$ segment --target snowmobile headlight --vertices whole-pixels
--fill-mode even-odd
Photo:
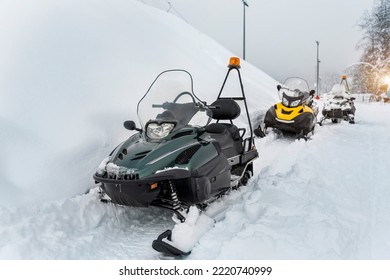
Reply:
[[[284,97],[282,99],[282,103],[283,105],[288,107],[289,105],[289,104],[288,100]]]
[[[290,103],[292,104],[289,106],[294,107],[298,106],[301,100],[296,100]]]
[[[150,139],[157,140],[161,139],[165,137],[171,132],[175,125],[173,124],[175,123],[158,123],[152,122],[147,125],[146,132],[147,135]]]

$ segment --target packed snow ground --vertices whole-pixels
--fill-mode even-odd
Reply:
[[[105,1],[83,2],[73,0],[50,2],[39,0],[29,3],[5,0],[1,2],[0,13],[0,75],[0,259],[158,259],[162,257],[150,247],[158,234],[174,225],[170,213],[157,209],[135,209],[100,203],[92,175],[101,161],[120,142],[130,135],[122,126],[123,120],[136,119],[135,104],[157,74],[166,69],[184,68],[193,74],[196,94],[210,103],[214,101],[224,78],[228,59],[232,54],[214,41],[175,17],[131,0],[113,0],[108,8]],[[188,259],[365,259],[390,258],[389,240],[390,218],[388,181],[390,106],[383,104],[362,104],[358,103],[355,125],[325,123],[308,142],[283,139],[272,133],[255,141],[261,156],[255,163],[255,173],[249,184],[214,205],[226,207],[225,218],[216,223],[197,243]],[[241,71],[252,118],[258,122],[265,110],[277,101],[276,82],[260,70],[243,61]]]
[[[369,104],[357,103],[356,124],[326,122],[322,127],[317,126],[315,135],[309,141],[280,138],[271,131],[265,138],[255,140],[261,157],[255,161],[255,174],[247,185],[217,203],[228,204],[224,219],[215,224],[200,240],[186,259],[390,259],[390,208],[389,204],[390,198],[388,160],[390,156],[389,105],[376,103]],[[172,214],[159,209],[133,209],[99,202],[96,187],[88,194],[46,203],[31,208],[1,209],[0,224],[0,258],[7,259],[155,259],[165,258],[151,248],[151,243],[160,232],[173,227]]]
[[[390,154],[390,144],[389,120],[390,106],[383,106],[379,104],[357,104],[356,124],[352,125],[345,122],[336,125],[328,122],[321,127],[316,127],[316,133],[310,141],[292,141],[270,135],[256,143],[260,151],[260,158],[255,165],[256,174],[241,201],[229,209],[225,220],[220,223],[201,240],[200,245],[193,251],[192,258],[243,259],[390,259],[390,242],[388,238],[390,231],[390,199],[388,162]]]

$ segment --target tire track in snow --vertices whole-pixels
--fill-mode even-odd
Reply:
[[[229,208],[224,219],[200,240],[199,246],[195,248],[190,258],[229,259],[351,259],[388,258],[390,246],[384,236],[389,233],[384,221],[389,221],[390,209],[384,209],[382,194],[388,197],[389,191],[384,190],[384,171],[373,167],[373,160],[379,158],[386,162],[385,158],[390,156],[388,144],[374,145],[375,137],[361,136],[369,127],[372,134],[376,132],[378,120],[369,116],[372,109],[361,108],[362,121],[358,119],[354,126],[344,122],[337,124],[328,124],[316,129],[316,133],[310,141],[292,141],[281,139],[270,133],[266,138],[256,141],[260,157],[255,163],[255,175],[251,180],[247,190],[236,204]],[[373,213],[373,204],[380,205],[382,210]],[[372,192],[372,185],[375,181],[377,192]],[[386,152],[379,156],[380,149]],[[383,134],[389,136],[383,129]],[[366,149],[369,144],[372,148]]]
[[[0,235],[4,238],[0,239],[0,259],[131,259],[157,259],[161,256],[151,248],[152,241],[162,232],[168,228],[172,227],[171,214],[159,209],[136,209],[108,204],[100,202],[97,187],[88,194],[65,200],[52,202],[31,209],[21,208],[10,210],[2,209],[2,213],[7,213],[0,217]]]

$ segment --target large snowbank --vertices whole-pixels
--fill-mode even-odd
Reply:
[[[158,73],[166,69],[183,68],[192,73],[195,85],[195,92],[210,102],[216,98],[226,72],[229,57],[233,55],[214,41],[176,17],[133,0],[93,1],[60,0],[56,1],[17,1],[5,0],[0,5],[0,105],[1,145],[0,162],[0,205],[19,205],[24,203],[48,201],[81,193],[94,186],[91,176],[99,163],[118,143],[127,137],[128,133],[122,126],[123,120],[136,119],[135,109],[137,101]],[[276,82],[261,71],[247,63],[242,62],[242,73],[252,112],[266,109],[275,99],[274,90]]]

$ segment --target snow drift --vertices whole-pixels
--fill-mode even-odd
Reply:
[[[26,2],[5,0],[0,5],[0,36],[2,40],[0,47],[0,123],[1,127],[0,194],[0,205],[10,206],[74,196],[94,186],[91,176],[99,163],[117,144],[129,135],[122,126],[123,121],[129,119],[137,120],[135,111],[136,103],[158,73],[167,69],[182,68],[193,74],[196,94],[211,102],[216,98],[224,77],[229,57],[233,55],[214,41],[176,17],[133,0],[113,0],[109,5],[104,1],[42,1]],[[274,102],[275,81],[261,71],[244,62],[242,73],[252,112],[264,109]]]

